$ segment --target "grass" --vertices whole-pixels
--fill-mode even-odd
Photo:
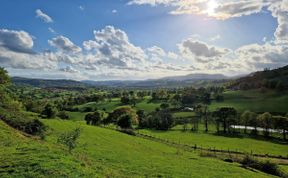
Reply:
[[[210,110],[215,110],[219,107],[233,107],[239,111],[242,112],[246,110],[248,110],[256,112],[284,112],[284,113],[288,111],[288,95],[283,95],[283,93],[280,93],[272,91],[268,91],[264,93],[262,93],[258,91],[228,91],[224,93],[224,101],[222,102],[217,102],[213,101],[211,105],[209,107]]]
[[[122,105],[119,98],[112,98],[114,99],[110,102],[109,101],[97,102],[99,103],[95,102],[84,103],[86,104],[75,106],[77,107],[81,110],[82,110],[86,107],[91,107],[94,111],[96,108],[101,110],[104,109],[108,112],[114,111],[113,110],[117,107],[122,106]],[[154,111],[158,106],[159,108],[161,103],[149,103],[149,98],[146,98],[140,101],[141,102],[136,103],[135,109],[139,110],[142,109],[146,111],[146,112],[150,112]]]
[[[0,121],[0,177],[41,177],[45,177],[49,175],[49,177],[81,177],[85,175],[89,176],[100,175],[95,171],[88,166],[83,162],[73,156],[68,154],[61,149],[57,146],[34,138],[30,138],[23,136],[20,132],[15,130],[3,123],[3,121]]]
[[[91,107],[94,111],[96,108],[100,110],[104,109],[108,112],[109,112],[113,111],[116,107],[121,106],[120,100],[118,99],[114,99],[110,102],[108,101],[98,102],[94,102],[84,103],[86,104],[75,106],[77,107],[81,110],[82,110],[86,107]]]
[[[150,102],[149,104],[149,99],[145,99],[140,102],[136,104],[136,109],[140,109],[138,110],[142,109],[147,112],[149,113],[150,112],[155,111],[155,110],[157,107],[160,108],[161,103],[156,103]]]
[[[172,114],[174,115],[172,116],[177,117],[184,117],[185,118],[195,116],[195,112],[177,112]]]
[[[253,153],[277,155],[288,156],[288,144],[279,144],[267,141],[257,140],[252,138],[244,137],[232,137],[215,135],[211,133],[196,133],[189,131],[184,132],[179,130],[163,131],[141,130],[140,133],[144,133],[150,135],[156,136],[158,138],[167,139],[178,143],[179,142],[183,144],[187,144],[193,146],[195,145],[207,148],[212,148],[228,150],[234,151],[238,151],[250,153],[252,151]]]
[[[81,121],[82,120],[83,121],[85,117],[85,115],[88,113],[78,112],[72,112],[66,111],[69,116],[69,119],[75,121]]]
[[[78,122],[55,120],[43,120],[52,130],[51,134],[47,138],[48,143],[55,143],[58,135],[63,132],[80,126],[82,130],[78,146],[74,151],[74,154],[84,154],[88,158],[91,165],[99,165],[99,163],[104,167],[114,170],[110,175],[112,177],[220,177],[271,177],[267,175],[259,172],[254,172],[241,168],[237,163],[227,163],[216,159],[199,157],[198,153],[187,152],[166,145],[141,138],[131,136],[115,131],[83,124],[83,122]]]

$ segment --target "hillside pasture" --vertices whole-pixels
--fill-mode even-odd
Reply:
[[[224,92],[224,100],[223,102],[219,102],[213,101],[209,106],[209,110],[213,111],[221,107],[233,107],[240,112],[242,112],[246,110],[248,110],[256,112],[273,112],[277,113],[280,112],[284,113],[288,112],[288,95],[283,95],[283,93],[281,93],[273,91],[259,92],[258,90],[252,90],[250,91],[230,91]]]

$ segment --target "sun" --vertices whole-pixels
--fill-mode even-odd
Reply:
[[[211,1],[207,2],[207,11],[208,15],[213,15],[215,13],[215,9],[218,7],[218,3],[214,0],[209,0]]]

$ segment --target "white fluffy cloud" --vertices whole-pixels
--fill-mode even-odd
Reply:
[[[36,13],[36,17],[41,19],[45,22],[48,23],[52,23],[53,21],[53,19],[48,15],[44,13],[44,12],[39,9],[38,9],[34,12]]]
[[[48,43],[52,46],[56,48],[61,51],[66,52],[70,53],[68,52],[74,53],[81,52],[82,50],[82,49],[69,40],[67,37],[62,36],[58,36],[50,40],[48,40]]]
[[[33,42],[32,36],[30,36],[27,32],[23,31],[19,31],[3,29],[0,29],[0,46],[3,47],[7,48],[12,51],[27,53],[28,53],[32,52]]]
[[[147,57],[145,53],[141,48],[134,45],[130,42],[126,33],[120,29],[116,29],[112,26],[107,26],[103,29],[98,31],[94,31],[94,40],[84,41],[83,44],[84,48],[90,52],[94,52],[94,58],[95,59],[91,58],[90,62],[94,62],[97,64],[104,64],[121,67],[122,68],[136,68],[139,64],[144,63]]]

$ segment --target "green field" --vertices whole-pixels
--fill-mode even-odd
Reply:
[[[66,174],[69,176],[68,168],[77,178],[77,170],[79,174],[86,173],[81,177],[97,177],[96,175],[101,177],[105,176],[116,177],[161,177],[232,177],[272,177],[257,171],[253,172],[242,168],[236,163],[227,163],[216,159],[199,157],[197,153],[186,152],[163,144],[140,138],[124,134],[119,132],[97,127],[83,125],[83,122],[64,121],[58,120],[43,120],[50,128],[50,133],[45,142],[33,140],[29,138],[21,139],[15,139],[16,136],[12,135],[1,128],[2,139],[6,137],[13,137],[13,141],[15,145],[11,144],[6,144],[5,153],[5,163],[1,160],[1,167],[5,164],[13,165],[10,169],[20,169],[16,163],[26,164],[34,161],[41,165],[52,165],[45,168],[47,173],[41,170],[31,168],[30,176],[34,171],[38,174],[50,176],[50,171],[55,171],[54,175],[62,175],[62,169],[66,170]],[[81,134],[78,147],[74,150],[72,156],[66,153],[66,149],[61,146],[55,146],[57,135],[68,130],[81,126]],[[21,150],[12,147],[26,141],[27,139],[26,152],[24,158],[30,157],[24,160],[21,156]],[[58,171],[53,169],[49,170],[60,163]],[[70,162],[74,159],[78,159],[84,162]],[[17,159],[12,159],[11,155],[17,156]],[[0,158],[3,159],[4,152],[1,153]],[[0,171],[0,175],[8,175],[4,173]],[[12,176],[20,175],[13,172]],[[28,150],[35,149],[31,153]],[[6,153],[9,150],[10,154]],[[58,154],[51,154],[55,152]],[[1,143],[5,143],[3,140]]]
[[[90,176],[98,175],[97,171],[95,171],[88,165],[83,161],[77,157],[69,154],[57,145],[46,142],[36,139],[23,136],[20,132],[13,129],[0,121],[0,177],[44,177],[49,175],[49,177],[82,177],[83,175]]]
[[[81,110],[82,110],[86,107],[90,107],[94,109],[95,110],[96,108],[101,110],[104,109],[108,112],[109,112],[113,111],[116,107],[123,106],[121,103],[119,98],[115,98],[111,101],[95,102],[84,103],[86,104],[75,106],[78,108]],[[137,101],[135,108],[139,110],[142,109],[147,112],[151,112],[155,110],[158,106],[159,108],[161,103],[152,103],[154,102],[149,103],[149,98],[146,98],[142,100],[138,102]]]
[[[283,95],[283,93],[269,91],[269,92],[262,93],[258,91],[228,91],[224,93],[224,101],[222,102],[217,102],[213,101],[211,105],[209,105],[209,109],[213,111],[220,107],[233,107],[236,109],[240,112],[247,110],[253,111],[256,112],[287,112],[288,110],[288,95]]]
[[[196,133],[188,131],[184,132],[179,130],[163,131],[140,130],[140,133],[151,135],[156,137],[172,141],[179,143],[186,144],[193,146],[196,144],[198,146],[208,148],[225,149],[223,150],[239,151],[244,152],[251,153],[251,150],[253,153],[264,154],[277,155],[288,156],[287,144],[279,144],[267,141],[263,141],[250,138],[242,137],[228,137],[223,136],[215,135],[211,133]]]

